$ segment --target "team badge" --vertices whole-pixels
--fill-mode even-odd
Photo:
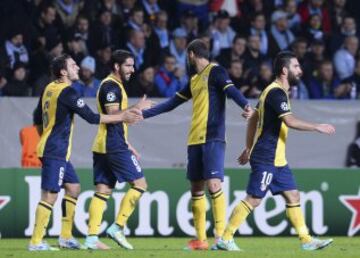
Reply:
[[[282,102],[280,107],[282,107],[280,108],[284,111],[289,111],[289,107],[287,103],[286,102]]]
[[[106,97],[107,101],[112,102],[114,101],[116,97],[114,92],[108,92]]]
[[[81,98],[80,97],[77,101],[77,105],[80,109],[81,108],[85,106],[85,103],[83,99]]]

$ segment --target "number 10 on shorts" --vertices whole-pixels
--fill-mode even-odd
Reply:
[[[266,171],[265,171],[261,174],[263,175],[262,177],[260,189],[261,191],[265,191],[270,184],[273,178],[273,174]]]

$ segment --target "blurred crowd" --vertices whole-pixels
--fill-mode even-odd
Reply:
[[[211,60],[227,68],[232,79],[238,89],[248,98],[257,98],[260,93],[273,79],[272,60],[278,51],[287,49],[296,52],[303,69],[302,81],[291,89],[291,97],[295,99],[358,99],[360,91],[360,62],[359,47],[360,25],[356,15],[360,12],[360,1],[350,0],[159,0],[0,0],[0,96],[38,96],[51,79],[49,63],[54,58],[65,52],[71,55],[80,67],[80,80],[74,83],[73,87],[84,97],[95,97],[101,80],[110,72],[109,62],[112,50],[120,48],[126,49],[134,54],[136,71],[126,86],[129,97],[138,97],[146,94],[151,97],[170,97],[188,83],[191,72],[186,63],[186,44],[196,38],[201,38],[206,42],[211,50]]]

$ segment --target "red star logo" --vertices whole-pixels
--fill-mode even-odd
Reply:
[[[10,196],[0,196],[0,210],[9,202],[10,202],[11,199]]]
[[[348,236],[352,236],[356,234],[360,229],[360,187],[359,190],[358,195],[343,195],[339,196],[340,201],[352,212],[352,217],[350,225],[348,231]]]

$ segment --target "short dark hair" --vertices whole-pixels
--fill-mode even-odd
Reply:
[[[58,57],[55,57],[51,62],[51,71],[54,76],[58,79],[61,78],[61,70],[65,69],[66,71],[67,65],[67,60],[72,57],[71,56],[67,54],[64,54]]]
[[[115,50],[112,54],[110,62],[111,68],[113,71],[114,69],[114,65],[117,63],[120,67],[126,60],[126,59],[130,58],[134,59],[134,55],[130,52],[125,50],[119,49],[121,50]]]
[[[282,74],[282,70],[284,67],[289,68],[290,60],[293,58],[297,58],[295,54],[293,52],[289,51],[280,51],[276,56],[273,64],[273,68],[275,76],[279,76]]]
[[[210,55],[209,50],[206,43],[202,40],[200,39],[196,39],[189,43],[189,44],[187,48],[187,52],[193,52],[196,57],[202,58],[209,59]]]

